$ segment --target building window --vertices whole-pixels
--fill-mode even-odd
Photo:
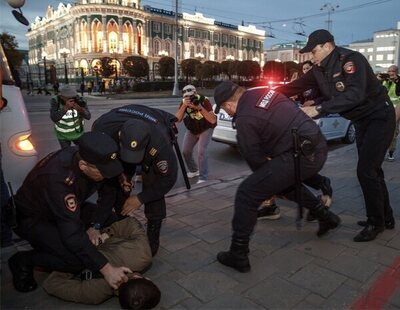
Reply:
[[[160,51],[160,42],[157,40],[155,40],[154,43],[154,55],[157,56]]]
[[[387,57],[388,62],[389,61],[394,60],[394,54],[388,54]]]
[[[167,34],[171,34],[171,25],[167,24],[164,24],[164,33]]]
[[[156,32],[160,32],[161,30],[161,24],[158,22],[153,22],[153,31]]]
[[[225,34],[223,34],[222,37],[222,41],[223,43],[227,43],[228,41],[228,36]]]
[[[364,48],[360,48],[359,51],[360,53],[364,53],[365,51],[365,49]]]
[[[199,44],[196,48],[196,53],[200,53],[201,51],[201,47]]]
[[[368,58],[369,61],[373,61],[373,55],[369,55]]]
[[[168,42],[166,42],[165,45],[165,49],[169,56],[171,55],[171,44]]]
[[[207,59],[208,57],[207,58],[208,52],[207,47],[203,47],[203,52],[202,53],[204,54],[204,58]]]
[[[377,47],[377,51],[379,52],[384,51],[391,51],[395,50],[395,47],[393,46],[387,46],[385,47]]]
[[[219,34],[214,34],[214,40],[215,42],[219,42],[220,38]]]
[[[242,39],[242,44],[243,46],[247,46],[247,39],[245,38]]]
[[[377,54],[376,57],[377,62],[378,61],[382,61],[383,59],[383,55],[381,54]]]
[[[194,29],[189,29],[188,36],[190,37],[194,37]]]
[[[192,45],[190,48],[190,58],[194,58],[195,52],[195,47]]]
[[[254,47],[254,40],[249,39],[249,45],[250,47]]]
[[[367,52],[373,52],[373,48],[369,48],[368,47]]]
[[[202,33],[202,39],[208,39],[208,32],[204,31]]]
[[[200,31],[199,30],[195,30],[195,38],[200,38],[201,36]]]
[[[109,35],[109,50],[112,50],[117,51],[118,41],[118,36],[116,32],[110,32]]]
[[[234,36],[230,36],[230,44],[235,44],[235,37]]]

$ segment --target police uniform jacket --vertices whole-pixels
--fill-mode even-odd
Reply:
[[[111,214],[111,207],[114,202],[115,190],[105,182],[101,183],[96,183],[81,172],[78,165],[78,160],[75,155],[78,151],[78,147],[69,147],[50,154],[39,162],[28,175],[20,189],[16,192],[15,199],[17,210],[18,229],[24,234],[29,234],[29,227],[45,222],[52,223],[57,226],[62,240],[67,248],[73,253],[80,258],[84,265],[92,270],[100,270],[107,262],[107,258],[96,249],[89,239],[80,217],[81,213],[80,205],[97,190],[99,194],[98,207],[98,212],[94,215],[93,222],[102,224]]]
[[[246,91],[239,100],[236,112],[236,118],[237,138],[240,150],[248,164],[253,171],[257,169],[267,161],[267,157],[273,158],[293,149],[291,128],[297,127],[299,135],[306,136],[312,138],[316,147],[318,146],[320,140],[324,141],[321,135],[318,127],[312,119],[307,116],[289,99],[281,94],[267,88],[254,88]]]
[[[134,218],[127,218],[121,221],[116,222],[104,230],[110,237],[102,244],[98,245],[98,250],[106,256],[112,265],[117,266],[125,266],[129,268],[133,271],[141,271],[147,268],[151,264],[152,258],[151,252],[145,232],[139,221]],[[59,272],[52,272],[50,276],[43,282],[43,287],[48,294],[55,296],[64,300],[88,304],[98,304],[114,296],[118,291],[113,289],[103,278],[97,278],[83,281],[71,274]]]
[[[390,101],[384,88],[376,77],[371,67],[365,57],[360,53],[340,47],[335,47],[331,54],[324,59],[319,66],[314,66],[304,75],[298,79],[286,85],[277,88],[278,91],[290,97],[312,88],[319,88],[321,94],[324,98],[321,104],[321,114],[327,114],[338,113],[349,120],[356,121],[364,118],[375,113]]]
[[[155,201],[163,198],[175,184],[177,176],[178,166],[176,157],[172,145],[173,134],[171,130],[176,120],[175,116],[165,111],[140,105],[133,104],[114,109],[98,118],[93,125],[92,130],[101,131],[111,136],[119,145],[119,138],[118,133],[125,122],[133,118],[139,119],[153,124],[152,129],[150,143],[146,150],[145,156],[142,164],[142,171],[146,174],[151,173],[152,177],[146,182],[146,177],[142,180],[147,185],[143,187],[143,191],[137,195],[140,201],[144,204],[151,201]],[[130,166],[124,162],[124,167]]]

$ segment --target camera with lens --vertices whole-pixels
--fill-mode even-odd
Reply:
[[[380,73],[379,75],[382,80],[389,80],[389,74],[387,73]]]
[[[74,102],[76,102],[80,107],[84,107],[85,106],[85,102],[82,97],[78,96],[77,96],[73,98]]]
[[[200,96],[198,95],[194,95],[194,94],[190,96],[190,100],[193,105],[197,106],[203,103],[205,99],[205,96],[201,95]]]

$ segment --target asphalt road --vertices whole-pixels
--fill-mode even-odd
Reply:
[[[39,154],[39,159],[51,152],[58,149],[59,145],[54,133],[53,124],[49,116],[50,100],[50,96],[37,95],[33,96],[24,95],[25,100],[32,127],[32,140]],[[209,146],[209,179],[213,180],[237,174],[249,170],[247,165],[237,150],[230,146],[212,141]],[[179,104],[177,98],[138,99],[120,99],[88,98],[88,103],[92,116],[91,120],[85,122],[86,131],[90,129],[93,122],[101,115],[116,107],[134,103],[146,105],[162,109],[174,114]],[[181,147],[185,129],[182,122],[178,125],[179,133],[178,140]],[[185,185],[181,172],[179,176],[174,188],[184,187]],[[343,146],[340,142],[333,141],[329,143],[330,150]],[[192,184],[196,182],[197,178],[189,180]],[[195,157],[198,151],[195,148]]]

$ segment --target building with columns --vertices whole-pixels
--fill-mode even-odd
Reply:
[[[176,33],[178,37],[178,64],[182,59],[196,58],[202,61],[211,60],[220,62],[226,60],[254,60],[264,66],[264,56],[263,47],[265,39],[265,31],[258,29],[253,25],[246,26],[226,24],[204,16],[200,13],[190,14],[186,13],[178,14],[178,31],[176,31],[175,12],[140,5],[140,0],[78,0],[74,5],[60,3],[56,9],[49,5],[45,16],[36,18],[27,34],[29,45],[29,63],[32,72],[37,73],[40,81],[45,66],[52,79],[64,80],[64,71],[70,79],[78,78],[81,74],[94,77],[102,57],[109,57],[113,59],[113,65],[117,67],[120,76],[125,74],[121,62],[128,56],[141,56],[147,59],[151,69],[163,55],[175,57],[175,51]]]

